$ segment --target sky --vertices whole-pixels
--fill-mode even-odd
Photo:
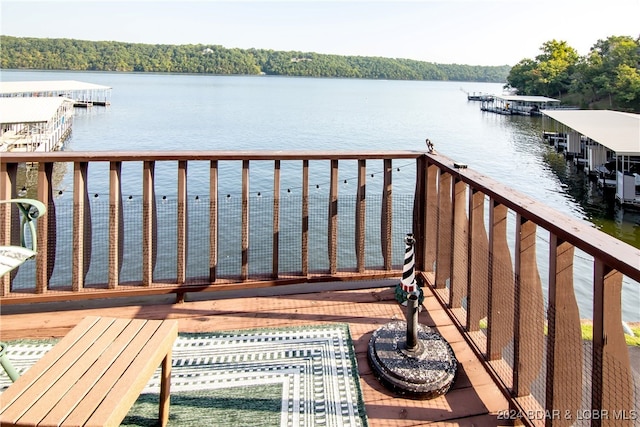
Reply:
[[[54,38],[158,44],[190,44],[219,45],[230,48],[312,52],[327,54],[405,58],[444,64],[489,65],[514,65],[523,59],[537,56],[545,42],[553,40],[564,41],[581,55],[586,55],[596,42],[612,36],[640,37],[640,0],[416,0],[410,1],[350,0],[291,0],[287,1],[249,0],[152,1],[148,0],[110,1],[0,0],[0,34],[21,37]]]

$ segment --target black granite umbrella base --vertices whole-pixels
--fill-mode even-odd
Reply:
[[[382,326],[374,332],[369,342],[368,351],[368,360],[378,380],[394,393],[416,399],[430,399],[445,394],[449,389],[455,378],[457,367],[457,360],[448,342],[438,333],[426,326],[418,324],[416,330],[417,344],[412,351],[407,348],[407,323],[403,321],[395,321]]]

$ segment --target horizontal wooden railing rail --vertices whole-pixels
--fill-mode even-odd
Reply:
[[[402,263],[401,254],[394,271],[392,253],[393,197],[392,175],[395,171],[391,162],[406,161],[415,171],[415,160],[423,154],[413,151],[330,152],[296,151],[177,151],[173,152],[55,152],[43,154],[25,153],[8,153],[0,159],[0,198],[17,197],[24,168],[35,167],[35,197],[49,207],[47,218],[38,223],[38,237],[42,243],[36,262],[34,286],[13,287],[11,278],[4,277],[0,294],[4,303],[111,297],[140,294],[177,293],[181,299],[187,292],[324,280],[339,280],[396,276]],[[220,274],[218,267],[225,242],[220,241],[220,234],[231,226],[220,219],[221,207],[232,195],[220,196],[221,165],[230,163],[239,170],[240,194],[236,216],[239,220],[237,230],[240,264],[235,274]],[[202,233],[209,240],[194,251],[208,252],[208,273],[196,275],[188,273],[189,251],[190,229],[196,221],[189,219],[191,180],[189,173],[192,164],[209,164],[198,191],[197,201],[208,200],[208,207],[197,220],[209,223]],[[281,166],[286,162],[296,164],[299,199],[296,221],[298,246],[285,255],[300,257],[299,268],[282,270],[282,222],[292,219],[282,212],[285,194],[281,186]],[[355,265],[345,265],[338,251],[344,244],[338,238],[339,215],[338,208],[339,179],[348,182],[339,173],[343,162],[353,164],[355,171],[354,213],[347,223],[352,224],[354,239],[348,251],[355,254]],[[254,233],[251,224],[263,219],[260,215],[268,216],[267,225],[272,235],[268,243],[271,252],[260,255],[271,259],[271,272],[252,270],[250,236]],[[54,165],[73,164],[73,185],[72,226],[62,231],[62,202],[56,191]],[[326,228],[310,225],[311,200],[310,168],[315,163],[323,163],[329,183],[322,189],[326,205],[319,216],[326,217]],[[380,208],[378,224],[367,224],[366,203],[372,196],[367,184],[367,161],[377,161],[383,179],[377,190]],[[259,213],[254,211],[255,200],[250,193],[250,179],[264,181],[262,177],[252,173],[253,164],[261,174],[266,162],[273,180],[269,185],[272,202],[269,212],[263,204]],[[99,194],[89,190],[96,180],[108,183],[108,212],[97,220],[94,203]],[[326,236],[327,267],[313,271],[310,265],[318,258],[317,247],[309,247],[313,232]],[[366,230],[379,228],[381,262],[372,266],[370,245],[365,245]],[[175,275],[157,278],[158,259],[166,251],[175,256]],[[141,252],[138,279],[123,280],[123,266],[133,262],[125,252]],[[175,192],[175,213],[161,226],[160,206],[168,200],[163,191]],[[11,241],[14,228],[11,211],[4,210],[0,241]],[[88,270],[98,263],[102,264],[108,278],[99,283],[87,283]],[[140,201],[139,211],[132,217],[125,212],[125,206],[132,198]],[[126,197],[122,186],[137,180],[137,197]],[[71,271],[62,280],[62,286],[52,286],[52,276],[60,270]],[[96,240],[108,240],[108,253],[95,253]],[[170,170],[168,184],[157,175],[162,167]],[[165,245],[159,242],[161,233],[171,233],[171,244]],[[136,165],[136,174],[123,176],[131,165]],[[411,210],[406,214],[410,233]],[[66,256],[60,256],[63,246],[68,246]],[[99,235],[96,230],[101,228],[109,231]],[[410,181],[414,187],[415,177],[412,173]],[[408,194],[413,200],[413,187]],[[396,240],[402,241],[404,233]]]
[[[640,250],[603,233],[584,221],[573,219],[527,196],[440,155],[428,155],[419,160],[417,208],[423,209],[415,220],[417,241],[416,260],[424,283],[432,287],[479,356],[485,359],[491,372],[513,402],[513,412],[499,415],[505,423],[518,420],[528,425],[637,425],[640,420],[640,381],[630,364],[629,350],[625,342],[622,313],[623,284],[626,288],[626,296],[637,299],[640,292]],[[593,322],[593,342],[584,342],[581,333],[581,322],[585,316]]]

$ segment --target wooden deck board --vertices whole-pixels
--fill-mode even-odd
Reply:
[[[172,305],[169,297],[159,297],[153,303],[128,301],[113,307],[100,306],[100,302],[85,302],[71,306],[59,303],[43,305],[45,311],[29,313],[34,307],[4,306],[1,315],[1,339],[5,341],[18,338],[61,337],[85,317],[106,315],[113,317],[153,319],[178,319],[180,332],[194,332],[336,322],[348,323],[354,343],[369,425],[375,427],[432,425],[437,426],[494,426],[507,425],[496,416],[509,408],[507,401],[433,295],[425,289],[425,309],[418,314],[420,323],[436,328],[451,345],[459,362],[458,375],[450,391],[444,396],[429,400],[414,400],[395,396],[376,380],[367,361],[366,351],[371,334],[379,327],[393,320],[405,320],[405,309],[395,302],[393,288],[387,287],[352,290],[337,290],[318,293],[299,293],[245,298],[240,295],[223,299],[188,298],[186,303]],[[213,293],[207,297],[217,298]]]

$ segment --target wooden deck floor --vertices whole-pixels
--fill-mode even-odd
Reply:
[[[498,426],[511,424],[498,418],[508,409],[508,403],[433,295],[425,290],[424,310],[420,312],[419,323],[436,328],[451,345],[459,362],[458,375],[451,390],[444,396],[429,400],[413,400],[395,396],[382,387],[373,375],[366,357],[368,342],[373,331],[391,320],[405,320],[405,311],[394,299],[393,287],[389,282],[360,283],[357,290],[335,290],[313,293],[304,293],[303,286],[319,289],[318,284],[307,284],[285,290],[290,287],[279,287],[277,294],[246,298],[240,293],[208,293],[207,299],[191,297],[183,304],[172,304],[172,297],[157,297],[153,301],[111,300],[108,307],[104,303],[94,302],[44,304],[38,313],[31,313],[35,307],[3,306],[0,318],[0,338],[5,341],[18,338],[35,337],[61,337],[86,315],[106,315],[116,317],[156,319],[179,319],[180,332],[194,332],[289,325],[317,324],[324,322],[345,322],[349,324],[356,350],[368,420],[371,427],[434,425],[439,426]]]

